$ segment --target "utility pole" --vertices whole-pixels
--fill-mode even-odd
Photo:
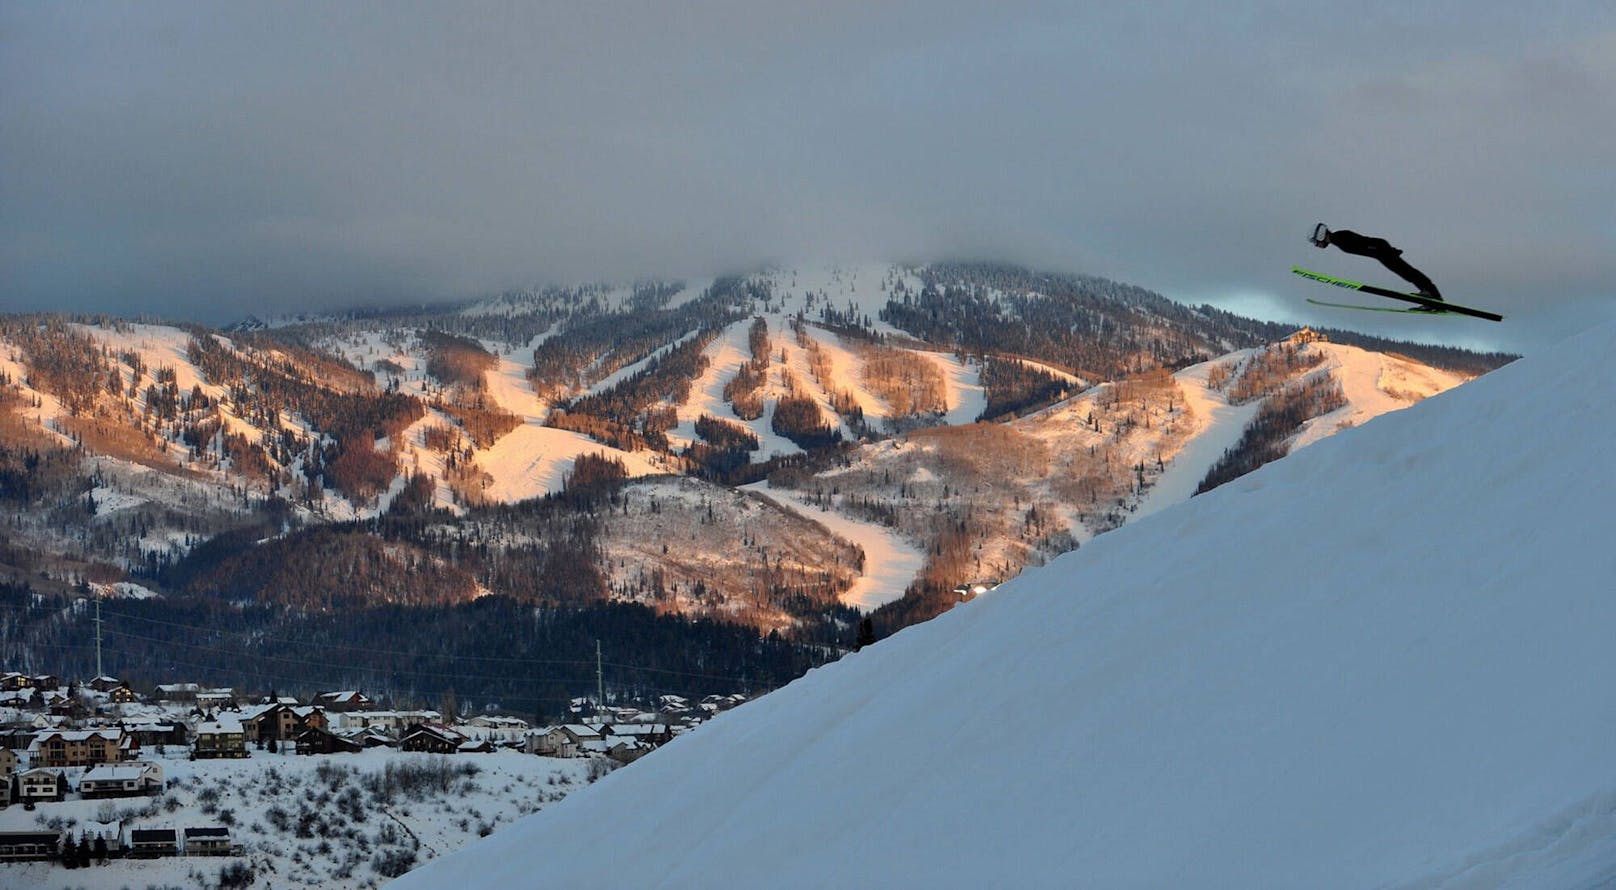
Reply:
[[[95,629],[96,659],[96,675],[98,679],[104,675],[102,656],[102,634],[101,601],[98,595],[95,601],[95,615],[94,619]]]
[[[604,710],[605,706],[602,657],[600,640],[597,639],[597,693],[600,710]]]

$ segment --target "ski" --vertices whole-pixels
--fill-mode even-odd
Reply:
[[[1448,314],[1458,314],[1497,322],[1503,320],[1503,316],[1492,312],[1378,287],[1293,266],[1293,273],[1317,282],[1418,304]],[[1352,308],[1369,308],[1367,307],[1348,307]]]
[[[1309,298],[1305,301],[1311,304],[1328,307],[1400,314],[1415,314],[1425,316],[1457,316],[1457,313],[1442,311],[1434,311],[1417,308],[1404,309],[1404,308],[1366,306],[1324,301]]]

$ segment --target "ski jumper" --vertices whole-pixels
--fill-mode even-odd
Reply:
[[[1366,236],[1349,230],[1330,230],[1327,237],[1329,243],[1347,253],[1373,258],[1395,274],[1415,285],[1420,294],[1439,300],[1443,299],[1434,283],[1424,274],[1404,260],[1401,251],[1382,238]]]

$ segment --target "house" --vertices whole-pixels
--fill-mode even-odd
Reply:
[[[80,796],[87,799],[97,798],[139,796],[143,795],[154,796],[163,788],[163,775],[161,767],[155,763],[134,762],[120,765],[98,765],[90,768],[80,778],[78,788]]]
[[[609,725],[601,723],[588,723],[584,724],[566,724],[561,727],[562,731],[570,735],[579,743],[602,740],[611,730]]]
[[[234,708],[236,704],[236,696],[233,688],[221,688],[199,689],[195,695],[195,701],[198,708],[209,710],[216,710],[222,708]]]
[[[184,828],[184,854],[188,856],[228,855],[231,851],[231,840],[228,828],[221,826],[214,827]]]
[[[60,768],[37,767],[16,774],[17,789],[16,800],[25,804],[52,801],[58,802],[64,799],[67,789],[67,783]]]
[[[545,737],[554,728],[550,727],[542,727],[529,730],[524,736],[521,749],[524,753],[533,754],[548,753],[540,750],[545,748]]]
[[[585,743],[597,743],[603,740],[602,733],[593,727],[581,724],[569,724],[548,729],[538,733],[530,734],[526,748],[531,753],[556,757],[576,757],[585,752]]]
[[[129,833],[127,848],[130,856],[134,858],[154,858],[164,856],[177,856],[180,850],[177,830],[170,828],[164,829],[132,829]]]
[[[323,710],[318,707],[301,707],[278,702],[249,712],[241,721],[248,739],[263,742],[273,740],[282,742],[294,740],[304,731],[312,728],[329,729],[329,723]]]
[[[128,759],[132,755],[133,741],[121,728],[100,728],[102,729],[68,731],[52,730],[39,733],[29,745],[30,763],[36,766],[55,767],[89,766],[100,763],[113,763]]]
[[[385,747],[398,747],[400,742],[397,736],[389,734],[378,728],[372,727],[357,729],[345,730],[337,734],[366,748]]]
[[[103,675],[92,679],[88,684],[90,688],[97,692],[108,693],[119,687],[126,687],[124,683],[117,678]]]
[[[62,833],[58,831],[24,830],[26,831],[0,831],[0,861],[37,861],[53,859],[59,855],[62,841]]]
[[[158,701],[168,703],[194,703],[200,688],[197,683],[180,683],[176,684],[161,684],[156,687]]]
[[[0,691],[13,691],[24,690],[33,688],[32,678],[19,672],[9,671],[0,675]]]
[[[607,746],[604,753],[613,760],[619,763],[626,764],[631,763],[654,750],[654,746],[641,740],[630,738],[619,740],[615,736],[609,738],[598,744],[603,744]]]
[[[107,691],[108,700],[114,704],[133,704],[138,703],[142,700],[139,695],[126,685],[120,685]]]
[[[42,698],[48,714],[54,717],[64,718],[69,721],[81,720],[88,716],[90,712],[84,702],[79,699],[57,691],[44,692]]]
[[[612,740],[630,739],[655,747],[670,741],[673,736],[671,725],[664,723],[636,723],[632,724],[615,724],[607,728]]]
[[[328,711],[349,712],[374,710],[375,702],[360,692],[352,690],[345,691],[327,692],[318,694],[312,703]]]
[[[408,730],[419,724],[428,723],[442,723],[442,717],[438,711],[426,709],[416,710],[381,710],[342,712],[328,715],[331,724],[328,728],[349,730],[353,729],[374,728],[399,738]]]
[[[476,738],[502,743],[520,743],[530,726],[526,721],[519,718],[506,716],[476,716],[467,721],[466,733]]]
[[[11,708],[19,710],[34,709],[40,706],[36,691],[30,688],[26,689],[4,691],[0,691],[0,707]]]
[[[362,742],[350,737],[335,734],[324,728],[312,726],[295,736],[296,754],[314,754],[358,753],[366,747]]]
[[[30,685],[37,689],[46,690],[53,690],[61,688],[62,684],[59,677],[54,675],[42,674],[29,677]]]
[[[245,741],[245,733],[240,721],[230,717],[222,717],[214,721],[203,722],[196,727],[196,735],[192,755],[193,759],[244,758],[248,756]]]
[[[400,748],[405,751],[420,751],[443,754],[456,753],[462,744],[468,741],[465,736],[443,725],[430,723],[415,726],[400,739]]]
[[[160,750],[166,746],[187,746],[191,738],[189,728],[182,722],[177,721],[161,722],[146,721],[148,722],[125,722],[120,725],[134,741],[134,747],[142,749],[156,749]]]

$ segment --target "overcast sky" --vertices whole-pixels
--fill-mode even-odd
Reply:
[[[1098,274],[1272,318],[1416,333],[1474,345],[1527,348],[1616,306],[1616,4],[1595,2],[1148,3],[733,3],[403,4],[0,3],[0,308],[140,312],[224,322],[252,313],[457,297],[534,283],[708,274],[776,262],[976,257]],[[1302,299],[1352,297],[1288,275],[1292,264],[1396,286],[1373,261],[1310,248],[1304,235],[1316,221],[1390,238],[1452,298],[1509,314],[1505,325],[1313,310]]]

